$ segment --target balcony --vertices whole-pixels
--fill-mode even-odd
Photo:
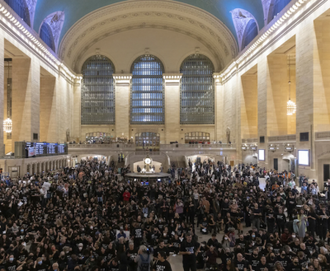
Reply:
[[[236,144],[229,144],[225,143],[223,144],[160,144],[160,151],[205,151],[210,150],[214,151],[219,150],[231,150],[236,151]],[[110,144],[69,144],[68,147],[69,151],[77,151],[79,150],[84,151],[88,150],[92,151],[96,150],[111,151],[121,150],[128,151],[136,151],[136,147],[135,144],[112,143]],[[144,151],[140,150],[139,153]]]

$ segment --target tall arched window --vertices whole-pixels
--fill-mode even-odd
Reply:
[[[157,57],[150,55],[144,55],[136,59],[132,65],[131,69],[132,75],[131,100],[131,124],[159,124],[164,123],[164,93],[163,76],[164,68],[162,63]]]
[[[215,119],[214,116],[214,99],[213,76],[214,68],[212,62],[206,56],[198,54],[190,56],[183,61],[180,71],[183,75],[181,81],[181,103],[180,122],[183,124],[214,124]]]
[[[41,27],[40,32],[40,37],[55,53],[55,46],[54,39],[51,27],[47,24],[49,23],[44,22]]]
[[[81,123],[86,125],[91,124],[115,124],[115,106],[114,85],[113,74],[115,71],[113,63],[105,56],[96,55],[98,56],[93,56],[86,60],[82,69],[83,78],[81,98]]]
[[[241,48],[243,49],[250,44],[250,42],[258,35],[258,31],[257,22],[256,24],[255,20],[251,19],[246,26],[244,33],[242,42],[242,46]]]
[[[289,4],[291,0],[273,0],[273,4],[270,7],[269,18],[269,22],[273,20],[275,16],[279,13]]]
[[[24,22],[30,26],[31,27],[29,10],[27,5],[26,0],[5,0],[5,1],[17,14],[19,16],[23,19]]]

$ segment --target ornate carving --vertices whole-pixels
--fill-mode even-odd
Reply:
[[[231,11],[232,15],[233,22],[236,30],[240,51],[242,48],[242,42],[245,29],[247,25],[250,20],[253,20],[258,24],[253,15],[247,11],[243,9],[238,8]]]
[[[37,0],[26,0],[26,4],[27,4],[30,16],[31,28],[33,28],[33,24],[34,20],[35,10],[37,2]]]
[[[270,7],[272,3],[272,0],[261,0],[263,6],[264,18],[265,24],[269,23],[268,22]]]
[[[63,11],[58,11],[51,14],[46,17],[41,25],[44,23],[46,23],[51,27],[55,45],[55,50],[57,51],[59,40],[65,17],[65,15]],[[40,35],[40,31],[39,29],[39,33]]]
[[[231,58],[237,56],[237,47],[236,42],[231,33],[221,21],[205,12],[201,12],[198,8],[188,5],[171,1],[137,1],[135,2],[130,1],[126,2],[123,2],[110,5],[97,10],[87,15],[75,24],[66,34],[63,39],[61,46],[61,58],[65,58],[65,54],[70,58],[73,47],[67,48],[66,44],[70,44],[73,38],[80,39],[76,37],[77,29],[85,29],[86,20],[91,21],[98,20],[104,17],[109,17],[109,14],[115,14],[118,12],[125,10],[140,9],[142,10],[148,8],[168,10],[172,13],[167,13],[156,12],[156,16],[160,17],[162,14],[170,18],[180,17],[192,24],[196,25],[196,22],[190,18],[186,18],[181,15],[177,16],[173,13],[178,12],[184,12],[195,17],[212,26],[220,36],[215,35],[216,40],[221,36],[226,42],[226,44],[220,39],[223,44],[221,44],[226,55],[231,54]],[[199,27],[206,29],[209,33],[214,31],[204,25],[199,24]],[[146,13],[146,12],[134,12],[132,16],[136,17]],[[119,16],[116,17],[109,20],[116,21]],[[152,15],[152,12],[147,12],[148,14]],[[127,16],[129,19],[131,16]],[[66,53],[67,49],[69,53]]]

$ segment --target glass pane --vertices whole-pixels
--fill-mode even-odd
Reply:
[[[205,56],[197,54],[198,55],[191,55],[182,63],[180,72],[183,73],[180,92],[181,96],[181,101],[180,122],[183,124],[214,124],[214,100],[213,77],[214,68],[212,62]]]
[[[83,78],[81,99],[81,124],[115,124],[115,105],[114,82],[113,77],[114,67],[111,61],[106,56],[93,56],[84,63],[82,70]]]
[[[162,64],[159,59],[154,56],[149,55],[145,55],[138,58],[133,64],[131,69],[132,73],[131,96],[131,124],[148,124],[158,123],[156,124],[164,123],[164,97],[163,74],[164,69]]]

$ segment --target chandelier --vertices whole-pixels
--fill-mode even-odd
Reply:
[[[294,114],[295,114],[296,110],[296,104],[292,101],[290,97],[291,97],[291,57],[289,57],[289,83],[288,81],[289,87],[289,99],[287,103],[287,115],[290,116]]]
[[[3,121],[3,128],[4,132],[9,133],[13,132],[12,131],[12,120],[9,118],[7,118],[7,119]]]

